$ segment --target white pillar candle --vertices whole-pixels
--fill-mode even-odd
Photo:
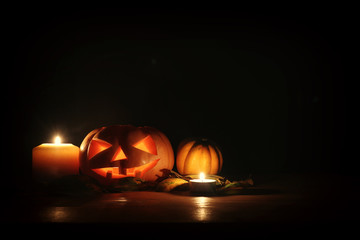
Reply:
[[[68,175],[75,175],[79,173],[79,147],[72,144],[66,143],[61,143],[60,137],[55,137],[55,143],[45,143],[33,148],[32,153],[32,167],[33,177],[37,180],[43,182],[48,182],[61,177]]]

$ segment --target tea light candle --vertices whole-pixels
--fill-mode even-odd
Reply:
[[[205,179],[205,174],[200,172],[199,179],[194,179],[190,180],[190,193],[197,195],[212,195],[216,193],[216,180],[212,179]]]
[[[58,135],[55,139],[54,143],[45,143],[33,148],[32,153],[32,165],[33,177],[38,180],[42,182],[46,182],[68,175],[74,175],[79,173],[79,147],[72,144],[66,143],[61,143],[61,139]]]

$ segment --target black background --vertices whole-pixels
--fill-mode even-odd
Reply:
[[[5,88],[2,95],[5,125],[5,151],[11,154],[2,158],[7,170],[6,180],[21,188],[31,176],[31,149],[39,144],[52,141],[54,135],[59,134],[67,141],[79,146],[88,132],[101,126],[116,124],[150,125],[162,131],[169,137],[175,151],[181,140],[190,136],[210,138],[218,144],[223,152],[224,164],[221,175],[235,176],[246,173],[309,172],[335,172],[346,174],[355,172],[350,158],[348,136],[349,132],[347,100],[348,73],[354,30],[353,15],[348,11],[352,8],[333,6],[290,6],[272,9],[218,8],[207,9],[171,8],[166,9],[154,8],[70,8],[27,6],[21,8],[9,7],[3,21],[3,51]]]

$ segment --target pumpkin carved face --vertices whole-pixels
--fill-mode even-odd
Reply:
[[[109,184],[121,178],[128,177],[138,177],[144,180],[151,181],[155,181],[157,177],[162,175],[160,169],[172,169],[174,164],[174,154],[170,143],[166,136],[161,132],[151,127],[136,127],[129,125],[113,125],[115,126],[104,127],[94,130],[87,135],[80,146],[80,169],[82,173],[93,177],[102,183]]]

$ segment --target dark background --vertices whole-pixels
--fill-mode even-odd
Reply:
[[[349,157],[347,92],[349,59],[354,29],[353,16],[347,9],[336,6],[328,7],[289,6],[282,9],[247,10],[243,8],[210,9],[108,8],[89,9],[79,8],[40,8],[34,6],[21,8],[9,7],[3,21],[3,49],[5,90],[3,87],[2,103],[7,125],[3,126],[6,136],[5,151],[11,154],[1,160],[11,167],[7,171],[6,179],[21,188],[31,176],[31,149],[39,144],[52,141],[54,135],[59,134],[67,141],[79,146],[88,132],[101,126],[116,124],[148,125],[159,129],[168,136],[176,153],[177,146],[182,139],[193,136],[209,138],[218,143],[224,155],[223,175],[233,176],[249,173],[308,172],[334,172],[344,174],[354,174],[353,162]]]

